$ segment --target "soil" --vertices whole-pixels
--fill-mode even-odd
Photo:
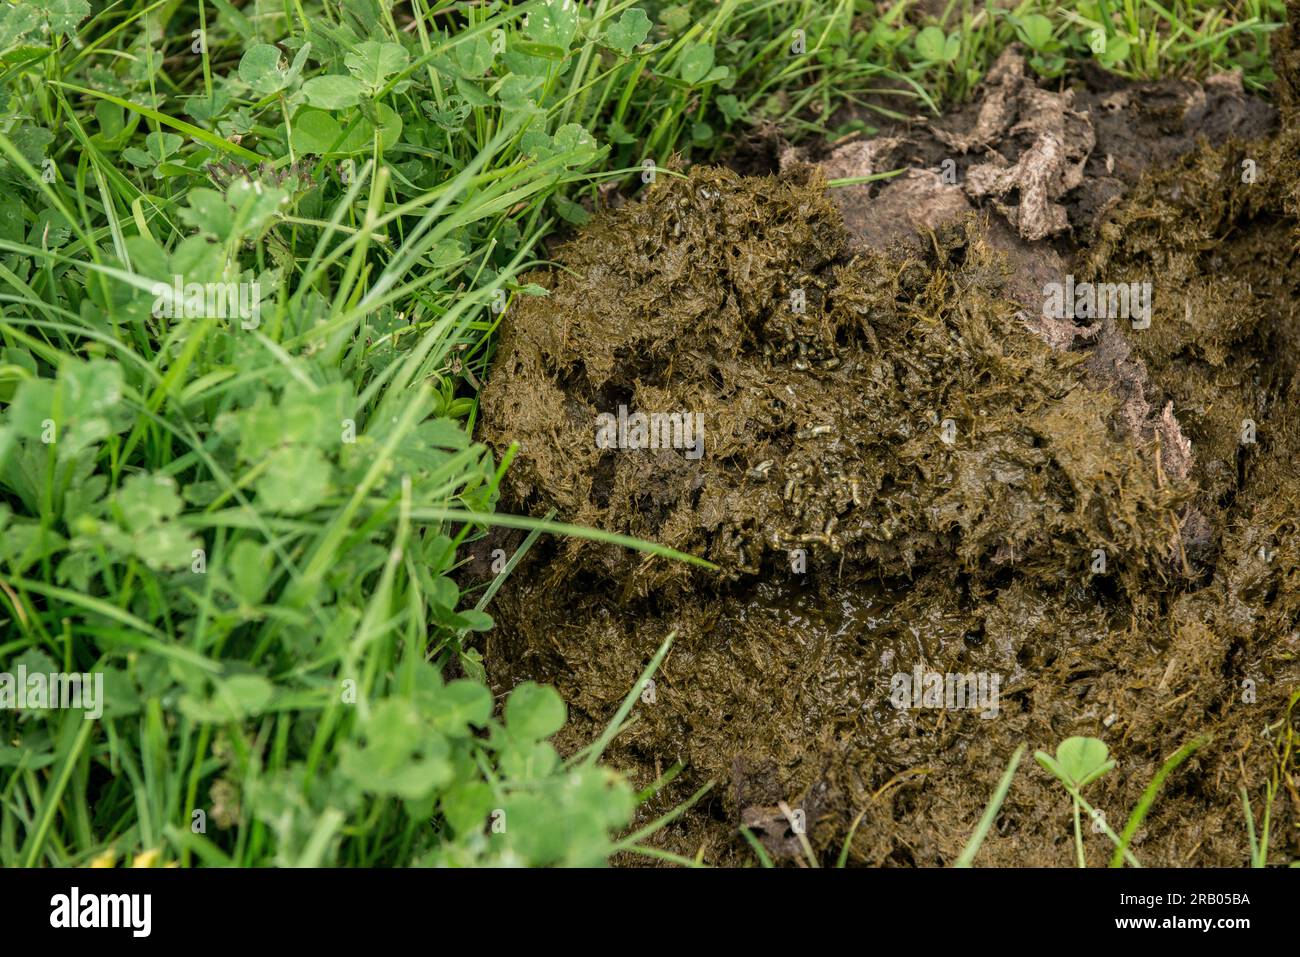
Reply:
[[[1293,25],[1279,34],[1277,114],[1230,78],[1135,86],[1089,73],[1066,89],[1040,89],[1009,49],[965,111],[818,152],[784,150],[779,174],[753,177],[714,167],[660,179],[639,201],[599,215],[558,253],[560,268],[528,277],[551,292],[511,307],[482,399],[481,437],[500,453],[518,443],[503,506],[649,539],[710,559],[714,572],[584,540],[539,541],[493,601],[497,626],[483,650],[491,681],[502,690],[528,678],[555,684],[572,708],[560,747],[578,749],[603,728],[669,631],[676,644],[607,757],[645,788],[679,761],[684,771],[641,809],[643,824],[712,780],[710,796],[651,839],[656,846],[719,865],[755,862],[738,828],[747,825],[779,861],[801,861],[800,843],[781,804],[802,812],[812,848],[833,859],[852,830],[848,860],[869,865],[949,865],[958,857],[1017,745],[1049,751],[1071,734],[1103,738],[1119,765],[1085,794],[1117,831],[1164,760],[1195,737],[1210,739],[1166,781],[1131,849],[1146,866],[1241,866],[1250,858],[1240,787],[1259,811],[1268,781],[1283,783],[1272,809],[1272,860],[1300,857],[1300,804],[1293,756],[1281,749],[1300,682],[1300,385],[1300,262],[1300,83]],[[1027,759],[977,860],[988,865],[1073,864],[1070,800],[1057,782]],[[705,449],[600,447],[597,415],[637,411],[703,414]],[[1151,283],[1150,327],[1119,317],[1044,315],[1045,283]],[[992,675],[1000,692],[992,708],[897,707],[899,675]],[[824,180],[904,167],[908,173],[882,183],[826,190]],[[1087,833],[1090,861],[1110,858],[1108,838]]]

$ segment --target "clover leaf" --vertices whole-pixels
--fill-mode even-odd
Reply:
[[[690,44],[681,55],[678,65],[678,71],[682,80],[693,85],[705,79],[713,67],[715,56],[713,47],[706,44]]]
[[[508,697],[505,708],[506,726],[511,736],[517,739],[535,741],[550,737],[562,727],[566,719],[566,707],[562,698],[553,688],[530,682],[524,682],[515,688]]]
[[[408,800],[419,800],[429,797],[436,788],[446,785],[452,777],[451,749],[445,737],[428,726],[414,702],[398,698],[388,698],[377,704],[363,727],[363,743],[349,743],[340,760],[340,767],[344,774],[363,790],[372,793],[396,795]]]
[[[619,20],[607,29],[603,39],[606,44],[625,56],[630,56],[637,46],[644,42],[650,31],[652,24],[645,11],[637,6],[624,11]]]
[[[362,84],[355,76],[324,75],[309,79],[303,83],[302,91],[309,105],[327,110],[338,110],[350,108],[357,105],[363,92]]]
[[[372,41],[362,42],[355,50],[344,57],[344,64],[352,75],[368,93],[375,94],[385,86],[388,77],[405,69],[409,61],[409,55],[399,43]]]
[[[1115,761],[1108,759],[1108,749],[1105,743],[1096,738],[1075,736],[1064,740],[1057,746],[1055,760],[1039,751],[1036,756],[1040,763],[1064,783],[1078,790],[1110,771],[1115,765]]]
[[[545,0],[527,14],[524,21],[524,34],[537,44],[567,51],[577,32],[579,13],[577,5],[573,0]]]

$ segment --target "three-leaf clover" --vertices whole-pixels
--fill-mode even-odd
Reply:
[[[152,169],[154,177],[158,179],[161,175],[159,167],[172,156],[178,152],[184,141],[182,137],[174,133],[162,132],[151,132],[145,138],[145,148],[129,147],[122,150],[122,158],[134,166],[144,169]]]
[[[1040,14],[1030,14],[1017,20],[1018,31],[1023,41],[1032,49],[1037,52],[1043,52],[1047,50],[1052,41],[1053,31],[1052,23],[1047,17]]]
[[[128,477],[112,498],[112,511],[120,526],[120,532],[107,525],[99,528],[108,541],[117,548],[131,553],[155,570],[181,568],[190,564],[193,552],[200,542],[177,521],[183,505],[174,478],[159,474],[141,473]]]
[[[1115,768],[1116,761],[1108,759],[1108,746],[1097,738],[1075,736],[1066,739],[1057,746],[1055,759],[1040,750],[1035,756],[1037,761],[1070,788],[1080,791],[1088,784]]]
[[[394,795],[412,801],[427,798],[434,790],[447,784],[452,778],[451,748],[446,737],[433,730],[424,719],[415,701],[392,697],[379,702],[363,725],[363,742],[348,745],[340,758],[340,770],[358,786],[369,793]]]
[[[1086,808],[1091,815],[1094,811],[1083,799],[1080,793],[1085,786],[1101,777],[1115,767],[1116,762],[1108,757],[1109,752],[1105,743],[1094,737],[1073,736],[1063,741],[1057,746],[1055,758],[1041,751],[1035,752],[1035,760],[1062,783],[1072,798],[1077,859],[1080,867],[1086,866],[1080,817],[1080,808]]]

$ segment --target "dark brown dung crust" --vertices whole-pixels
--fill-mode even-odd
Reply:
[[[483,398],[481,436],[501,453],[517,442],[504,507],[652,540],[711,560],[714,572],[586,540],[541,540],[493,601],[498,626],[484,648],[490,677],[501,690],[527,678],[556,684],[574,714],[562,745],[573,750],[596,737],[667,633],[677,632],[672,652],[607,757],[645,787],[680,760],[686,769],[641,810],[644,823],[712,779],[712,793],[650,843],[713,863],[753,863],[742,822],[784,861],[802,854],[779,803],[804,812],[812,848],[833,859],[857,820],[848,859],[861,864],[948,865],[958,857],[1017,745],[1049,751],[1071,734],[1103,738],[1119,766],[1085,792],[1117,832],[1162,763],[1188,741],[1210,739],[1167,780],[1131,847],[1145,865],[1243,866],[1250,857],[1239,788],[1245,785],[1258,815],[1270,780],[1281,784],[1272,808],[1272,860],[1300,857],[1300,805],[1287,738],[1300,677],[1300,389],[1295,360],[1300,340],[1300,140],[1294,35],[1278,44],[1280,129],[1269,137],[1239,124],[1122,185],[1123,198],[1079,204],[1097,179],[1094,153],[1074,145],[1081,183],[1050,182],[1027,236],[1017,188],[984,191],[885,243],[848,229],[816,168],[795,162],[779,177],[746,177],[711,167],[660,179],[642,200],[598,216],[558,254],[561,268],[531,276],[551,292],[511,306]],[[1074,862],[1069,796],[1027,758],[979,855],[982,865],[1068,865]],[[1081,281],[1153,283],[1151,328],[1116,320],[1047,321],[1033,314],[1033,291],[1067,271]],[[705,453],[598,448],[597,414],[634,411],[702,413]],[[893,676],[915,671],[999,676],[997,715],[973,709],[898,709],[890,701]],[[1085,827],[1090,863],[1110,858],[1111,841]],[[1052,252],[1027,264],[1015,243]],[[1026,144],[992,165],[1019,163]],[[1039,96],[1008,80],[1015,97]]]

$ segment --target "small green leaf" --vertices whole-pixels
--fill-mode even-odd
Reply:
[[[21,242],[25,234],[24,225],[24,205],[18,197],[12,196],[0,195],[0,239],[16,242]]]
[[[483,727],[491,717],[493,705],[492,695],[485,686],[473,681],[459,679],[436,691],[430,706],[431,722],[435,729],[453,738],[464,737],[470,733],[470,726]]]
[[[1070,784],[1079,789],[1108,772],[1114,765],[1113,761],[1108,762],[1108,749],[1105,743],[1095,738],[1079,736],[1073,736],[1061,742],[1057,747],[1055,763],[1060,772]]]
[[[627,131],[619,121],[612,119],[606,126],[606,136],[612,142],[619,145],[626,145],[634,143],[637,141],[636,137]]]
[[[689,4],[679,4],[662,9],[657,16],[670,35],[678,35],[689,29],[692,23],[693,15]]]
[[[179,211],[180,218],[191,227],[224,241],[229,237],[232,226],[231,210],[222,194],[213,189],[203,188],[192,188],[187,195],[188,207]]]
[[[522,76],[512,74],[501,81],[497,94],[502,108],[511,111],[525,110],[532,112],[539,112],[536,102],[536,92],[542,85],[542,77]]]
[[[311,107],[302,108],[294,117],[291,143],[297,152],[334,156],[354,155],[372,150],[376,128],[365,117],[347,117],[342,123],[327,112]],[[382,122],[379,130],[381,150],[387,150],[399,140],[402,127],[401,116],[386,104],[377,102],[374,110]]]
[[[115,504],[121,514],[124,527],[129,531],[141,531],[179,514],[183,504],[178,492],[175,480],[168,476],[151,474],[138,474],[128,477],[114,497]]]
[[[17,386],[12,403],[7,410],[7,424],[15,430],[16,435],[29,441],[54,442],[61,460],[75,455],[78,450],[100,441],[117,428],[113,423],[123,423],[122,393],[123,379],[121,369],[116,362],[99,359],[84,362],[68,358],[61,367],[56,379],[40,378],[26,379]]]
[[[293,119],[291,142],[296,152],[326,155],[334,150],[343,140],[343,131],[338,121],[327,112],[317,109],[301,110]]]
[[[312,77],[303,83],[302,91],[309,105],[327,110],[339,110],[357,106],[362,93],[361,83],[353,76],[333,75]]]
[[[275,451],[256,483],[257,499],[261,506],[271,511],[292,515],[309,511],[324,501],[330,490],[332,468],[317,449],[293,446]]]
[[[567,51],[576,35],[579,15],[578,6],[575,0],[543,0],[540,4],[529,11],[524,20],[524,32],[533,42]]]
[[[715,56],[713,48],[706,44],[691,44],[681,55],[678,66],[679,74],[682,79],[689,84],[694,84],[700,81],[709,73],[713,66]]]
[[[458,782],[440,798],[440,807],[447,822],[457,835],[468,834],[483,828],[493,807],[493,798],[490,786],[484,781],[472,779],[466,781]]]
[[[1021,36],[1025,43],[1036,51],[1043,51],[1051,43],[1053,31],[1052,23],[1047,17],[1040,14],[1030,14],[1019,19],[1019,25]]]
[[[1122,35],[1114,35],[1104,40],[1104,47],[1097,56],[1099,61],[1107,66],[1114,66],[1128,59],[1130,52],[1130,41]]]
[[[29,6],[6,4],[0,7],[0,50],[7,50],[40,31],[43,22],[39,10]],[[87,14],[89,9],[87,3]]]
[[[131,545],[132,552],[154,570],[174,570],[190,565],[193,552],[201,544],[197,538],[189,534],[176,522],[171,521],[152,526],[132,536]]]
[[[288,79],[287,69],[283,67],[281,53],[277,47],[263,43],[252,45],[242,56],[238,70],[239,78],[259,95],[268,95],[278,91],[287,85]]]
[[[474,609],[466,609],[459,612],[457,616],[462,623],[462,627],[475,631],[483,632],[490,631],[495,623],[488,613]]]
[[[927,26],[918,33],[915,42],[917,53],[923,60],[931,62],[941,62],[944,58],[946,39],[942,30],[935,26]]]
[[[150,132],[145,139],[145,145],[146,151],[151,157],[155,163],[161,162],[176,153],[184,143],[183,138],[176,134],[163,132]]]
[[[220,683],[213,697],[229,703],[233,712],[242,716],[252,716],[260,713],[270,701],[274,692],[274,686],[266,678],[256,674],[233,675]]]
[[[718,108],[729,122],[734,122],[742,117],[745,111],[743,106],[735,95],[731,94],[725,94],[718,97],[716,101]]]
[[[257,236],[270,222],[287,199],[287,194],[283,189],[265,185],[260,181],[241,178],[230,184],[226,196],[226,202],[232,210],[232,234],[237,232],[241,236]]]
[[[552,140],[557,153],[575,153],[565,165],[571,167],[585,165],[594,159],[599,150],[599,146],[593,136],[581,124],[571,123],[558,128]]]
[[[29,163],[37,167],[41,166],[49,145],[54,141],[54,134],[46,128],[29,124],[23,124],[9,135],[14,145]]]
[[[145,151],[135,147],[128,147],[122,150],[122,158],[137,168],[149,168],[155,165],[152,157]]]
[[[480,34],[469,39],[461,41],[453,48],[452,52],[457,64],[467,76],[476,77],[483,75],[493,65],[494,57],[491,42]]]
[[[192,118],[202,124],[211,124],[224,113],[229,106],[232,98],[230,92],[223,88],[214,88],[210,96],[203,94],[189,97],[185,102],[185,111]]]
[[[961,40],[961,36],[959,32],[955,31],[948,35],[944,49],[943,60],[950,63],[956,60],[960,52]]]
[[[498,764],[502,773],[512,780],[523,781],[531,781],[544,778],[552,774],[559,765],[559,756],[554,747],[545,741],[511,739],[510,744],[498,754]]]
[[[227,575],[234,595],[242,604],[254,606],[261,602],[268,589],[273,562],[273,556],[269,546],[242,538],[231,550],[225,562]]]
[[[405,49],[399,44],[391,42],[366,41],[344,57],[344,63],[353,76],[367,89],[372,92],[378,92],[385,84],[388,77],[403,70],[409,62],[409,57]]]
[[[515,688],[508,697],[505,708],[506,726],[514,739],[534,741],[546,738],[558,731],[566,721],[566,707],[562,698],[553,688],[530,682],[524,682]]]
[[[580,226],[586,224],[590,219],[590,215],[584,207],[561,195],[557,194],[553,197],[552,201],[558,214],[567,222]]]
[[[58,34],[75,35],[77,25],[91,13],[90,4],[84,0],[42,0],[39,7],[46,18],[52,33]]]
[[[619,20],[607,29],[604,36],[604,43],[625,56],[630,56],[637,46],[644,42],[650,31],[652,24],[645,11],[638,7],[633,7],[624,11]]]
[[[441,108],[433,101],[426,100],[421,102],[421,106],[427,116],[438,126],[446,132],[459,132],[464,128],[464,124],[471,111],[471,105],[464,97],[454,94],[447,97],[445,108]]]
[[[207,699],[190,694],[183,695],[179,701],[179,710],[192,720],[207,723],[224,723],[241,720],[261,714],[274,696],[274,686],[265,678],[256,674],[238,674],[218,681]]]

